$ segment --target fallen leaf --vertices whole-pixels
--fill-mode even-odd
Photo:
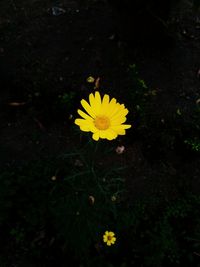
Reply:
[[[94,196],[90,195],[88,198],[89,202],[90,205],[94,205],[95,200]]]
[[[94,83],[95,79],[94,77],[90,76],[87,78],[87,82],[90,83]]]
[[[34,118],[34,120],[42,131],[46,131],[45,127],[43,125],[38,119]]]

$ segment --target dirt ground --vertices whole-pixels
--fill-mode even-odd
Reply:
[[[185,189],[178,186],[181,179],[189,179],[188,184],[190,189],[198,192],[200,184],[199,154],[191,154],[181,146],[184,138],[198,135],[198,130],[188,129],[189,122],[193,120],[194,109],[199,105],[200,93],[200,15],[197,11],[192,9],[190,1],[183,1],[182,5],[173,11],[170,18],[170,27],[171,35],[168,41],[152,40],[151,35],[138,46],[138,39],[134,44],[134,33],[129,42],[120,35],[120,18],[114,7],[105,1],[93,1],[63,0],[56,4],[51,1],[24,0],[18,1],[10,0],[0,2],[0,71],[1,75],[0,108],[0,167],[9,169],[37,159],[44,160],[50,155],[57,155],[70,149],[77,142],[78,136],[74,135],[71,117],[75,118],[80,98],[87,96],[92,89],[85,79],[90,75],[101,78],[101,85],[102,91],[114,95],[123,103],[129,98],[128,92],[129,86],[127,70],[129,65],[136,64],[140,76],[155,95],[151,101],[148,114],[150,131],[145,128],[138,131],[138,123],[134,113],[130,113],[128,118],[133,125],[132,129],[125,138],[115,142],[126,145],[126,154],[122,157],[126,164],[131,162],[131,168],[127,177],[128,186],[133,196],[139,198],[153,193],[167,196],[175,196]],[[75,92],[76,96],[71,105],[66,106],[60,102],[60,96],[70,92]],[[181,134],[177,133],[181,127]]]

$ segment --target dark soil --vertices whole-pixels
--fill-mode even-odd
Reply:
[[[50,154],[56,154],[66,150],[73,139],[70,130],[72,123],[69,119],[70,114],[76,117],[76,109],[82,96],[86,96],[90,90],[85,82],[87,76],[92,75],[101,78],[102,91],[115,95],[122,101],[127,99],[126,90],[130,85],[127,81],[127,68],[129,64],[135,63],[138,69],[140,77],[144,79],[150,89],[156,91],[156,95],[151,104],[149,119],[155,124],[150,127],[159,127],[157,135],[164,129],[168,128],[177,111],[181,109],[184,119],[190,121],[200,93],[199,89],[200,83],[198,74],[200,54],[199,14],[192,9],[189,1],[183,3],[171,13],[170,22],[170,41],[158,36],[156,40],[152,41],[151,37],[140,46],[134,45],[133,41],[134,38],[140,41],[141,37],[129,28],[128,32],[124,31],[132,40],[128,44],[118,30],[122,28],[124,21],[120,21],[120,14],[115,8],[104,1],[62,1],[59,6],[67,12],[58,16],[53,16],[52,11],[53,4],[49,1],[34,1],[2,1],[0,5],[1,18],[0,22],[1,36],[0,54],[1,88],[1,139],[1,165],[10,167],[14,164],[20,164],[29,160],[46,157]],[[161,183],[152,177],[165,175],[160,167],[160,160],[166,164],[167,176],[171,173],[171,177],[187,167],[192,180],[195,175],[195,167],[196,161],[188,161],[183,165],[182,152],[178,153],[174,150],[165,149],[164,158],[160,158],[159,147],[155,136],[149,136],[156,143],[154,147],[149,148],[150,142],[146,139],[147,145],[136,137],[132,128],[133,136],[128,137],[127,151],[132,155],[134,169],[133,174],[137,176],[136,183],[131,178],[131,187],[137,188],[137,192],[145,191],[148,183],[152,184],[152,178],[157,185]],[[58,103],[59,95],[73,91],[77,93],[76,106],[66,106]],[[9,106],[13,102],[20,102],[22,106]],[[129,114],[134,125],[134,114]],[[172,137],[171,129],[169,129],[168,138]],[[171,180],[169,189],[171,192]],[[163,177],[158,178],[163,181]]]
[[[100,90],[116,98],[130,109],[128,120],[133,124],[132,129],[128,131],[126,136],[119,139],[112,144],[124,144],[127,152],[122,155],[114,155],[110,162],[119,161],[131,166],[127,173],[127,185],[131,199],[144,198],[151,195],[159,195],[165,199],[174,198],[183,194],[186,190],[199,194],[200,186],[200,163],[199,152],[192,151],[183,143],[186,139],[199,137],[199,119],[195,112],[199,105],[200,93],[200,15],[197,10],[193,9],[190,1],[184,1],[177,3],[171,11],[169,18],[169,28],[159,36],[160,31],[150,33],[145,32],[144,20],[139,21],[137,30],[131,27],[126,28],[127,23],[131,23],[130,18],[125,22],[121,16],[119,9],[106,1],[78,0],[71,1],[63,0],[56,4],[51,1],[25,0],[2,0],[0,4],[0,82],[1,86],[0,97],[0,168],[9,170],[35,160],[43,160],[63,153],[74,147],[79,140],[79,135],[76,131],[73,123],[80,100],[88,95],[94,88],[85,81],[88,76],[100,77]],[[147,98],[148,106],[144,124],[137,116],[135,106],[141,103],[131,103],[129,93],[135,89],[131,87],[130,77],[127,71],[130,64],[136,64],[139,76],[147,84],[149,92],[153,92],[151,97]],[[64,105],[60,99],[65,94],[74,93],[73,101]],[[58,6],[66,12],[57,16],[52,14],[52,6]]]

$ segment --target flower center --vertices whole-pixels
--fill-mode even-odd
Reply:
[[[111,239],[112,241],[112,236],[108,235],[107,239],[110,241]]]
[[[100,130],[104,130],[108,129],[110,125],[110,121],[108,117],[104,116],[97,116],[94,121],[94,123],[95,127],[99,129]]]

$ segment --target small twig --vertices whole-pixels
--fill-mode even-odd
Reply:
[[[27,103],[25,102],[11,102],[7,104],[10,106],[16,107],[23,106]]]
[[[44,131],[46,131],[46,129],[43,125],[37,118],[33,118],[33,119],[41,130]]]

